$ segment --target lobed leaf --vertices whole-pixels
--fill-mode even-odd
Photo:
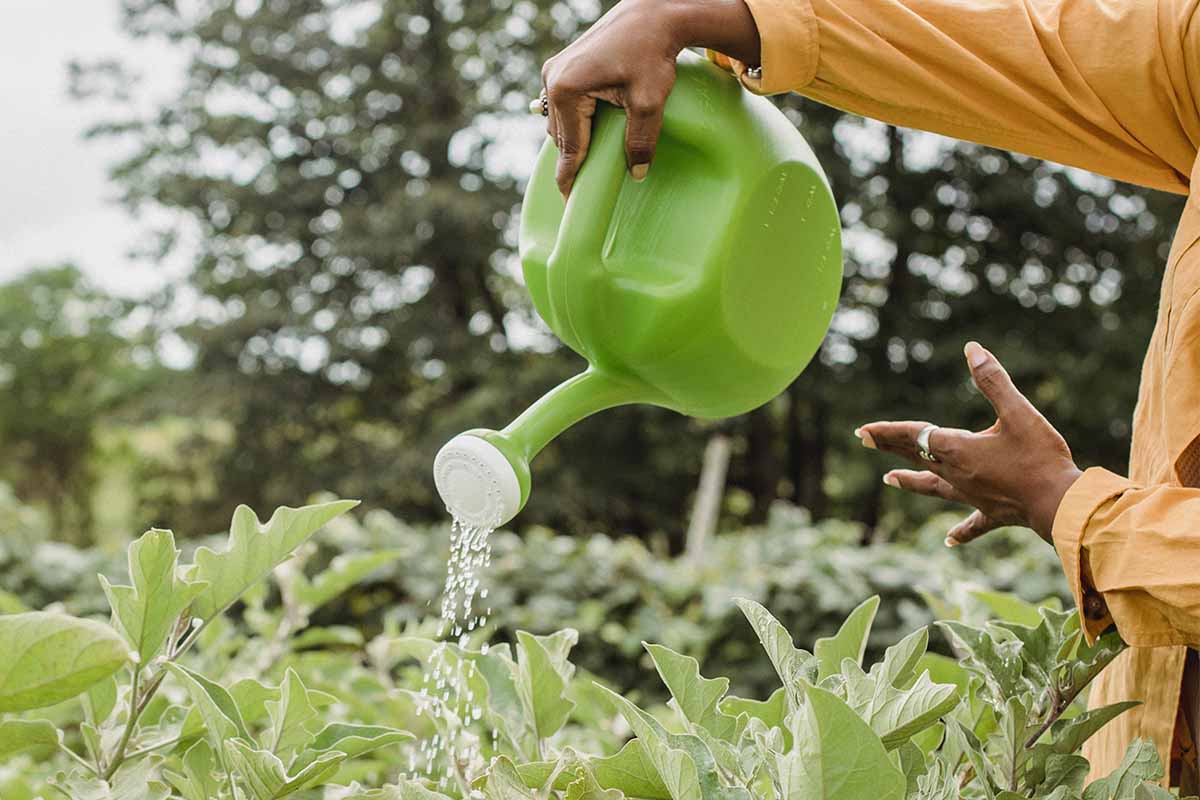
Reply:
[[[746,598],[734,598],[737,604],[753,628],[782,682],[792,708],[799,707],[803,694],[802,683],[816,679],[817,669],[815,656],[795,646],[792,637],[778,620],[760,604]]]
[[[720,710],[719,704],[728,689],[729,680],[725,678],[707,679],[700,674],[698,661],[694,658],[677,653],[661,645],[644,643],[660,676],[670,691],[680,712],[687,721],[706,730],[719,740],[732,741],[737,733],[737,719]]]
[[[345,754],[338,752],[327,753],[290,775],[279,758],[269,751],[255,748],[244,739],[233,739],[223,743],[227,759],[241,777],[255,800],[276,800],[328,782],[336,775],[341,764],[346,758]]]
[[[881,599],[876,595],[866,600],[852,611],[834,636],[819,639],[815,642],[813,652],[817,659],[818,668],[817,683],[840,672],[843,660],[849,658],[860,666],[865,652],[868,637]]]
[[[191,582],[177,577],[178,552],[171,530],[151,529],[128,547],[128,565],[132,586],[112,585],[104,575],[98,577],[112,610],[113,624],[137,654],[142,665],[147,664],[161,651],[175,627],[178,617],[206,587],[203,582]]]
[[[261,523],[251,509],[244,505],[237,508],[233,518],[226,550],[218,553],[207,547],[198,548],[188,576],[190,580],[209,584],[193,601],[192,611],[197,618],[207,621],[218,615],[238,600],[245,591],[268,576],[272,569],[288,557],[329,521],[357,505],[357,501],[343,500],[308,506],[297,509],[285,507],[278,508],[267,523]]]

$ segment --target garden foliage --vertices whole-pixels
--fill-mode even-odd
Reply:
[[[481,713],[465,730],[449,731],[416,688],[434,645],[418,625],[370,639],[341,627],[311,625],[314,615],[361,579],[398,560],[400,552],[351,553],[308,575],[290,557],[353,503],[331,502],[298,509],[280,509],[265,523],[239,507],[226,542],[182,560],[171,531],[151,530],[128,547],[128,583],[99,579],[112,608],[110,624],[42,610],[0,615],[0,764],[0,795],[17,800],[57,794],[76,800],[219,800],[445,798],[608,800],[744,800],[798,798],[1050,798],[1054,800],[1167,797],[1154,783],[1163,771],[1151,743],[1135,741],[1118,771],[1084,786],[1089,766],[1078,751],[1083,742],[1127,705],[1081,713],[1077,702],[1089,682],[1124,647],[1113,632],[1088,647],[1075,614],[994,594],[985,599],[1004,618],[979,625],[959,619],[937,623],[959,659],[929,653],[930,628],[921,626],[870,659],[865,655],[881,601],[875,596],[854,608],[837,630],[804,651],[767,607],[747,598],[732,599],[758,646],[746,661],[766,664],[775,677],[771,694],[749,698],[729,693],[729,678],[703,676],[698,660],[661,644],[645,644],[646,659],[671,699],[666,706],[620,690],[571,662],[578,635],[572,628],[540,636],[518,630],[512,643],[447,648],[444,657],[470,663],[468,686]],[[478,738],[479,757],[424,767],[419,741],[457,735]]]

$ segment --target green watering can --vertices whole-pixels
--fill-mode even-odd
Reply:
[[[822,168],[800,133],[771,102],[746,92],[730,74],[687,52],[679,60],[677,83],[667,103],[661,138],[647,180],[636,184],[628,174],[624,155],[624,112],[603,103],[597,111],[589,153],[565,205],[554,180],[557,150],[550,140],[542,147],[524,197],[519,238],[524,279],[536,309],[559,338],[588,361],[589,369],[557,386],[501,431],[478,429],[458,435],[440,450],[434,464],[435,483],[452,516],[478,529],[499,526],[516,515],[530,496],[530,460],[562,431],[591,414],[620,404],[651,403],[697,418],[721,418],[745,413],[770,401],[796,378],[818,350],[837,304],[843,271],[838,211]]]

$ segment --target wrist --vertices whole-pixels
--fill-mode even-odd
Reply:
[[[745,0],[668,0],[667,7],[680,51],[686,47],[699,47],[713,50],[749,65],[759,65],[761,44],[757,25]]]
[[[1059,508],[1065,495],[1083,473],[1073,462],[1069,461],[1037,482],[1037,489],[1031,502],[1027,507],[1029,511],[1029,526],[1048,543],[1053,543],[1052,535],[1054,522]]]

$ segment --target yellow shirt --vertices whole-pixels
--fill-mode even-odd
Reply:
[[[760,93],[794,91],[850,112],[1070,164],[1123,180],[1178,193],[1189,193],[1200,165],[1200,17],[1192,25],[1198,0],[747,0],[761,35],[761,76],[750,77],[743,65],[713,53],[715,60],[732,68],[750,90]],[[1200,198],[1191,194],[1182,215],[1163,280],[1156,327],[1144,363],[1134,424],[1129,478],[1090,468],[1066,495],[1055,519],[1053,538],[1090,639],[1114,622],[1130,648],[1096,680],[1089,700],[1094,706],[1134,698],[1144,702],[1105,727],[1085,748],[1096,777],[1115,768],[1133,737],[1152,737],[1165,764],[1171,754],[1187,645],[1200,645],[1200,488],[1200,374],[1200,223]]]

